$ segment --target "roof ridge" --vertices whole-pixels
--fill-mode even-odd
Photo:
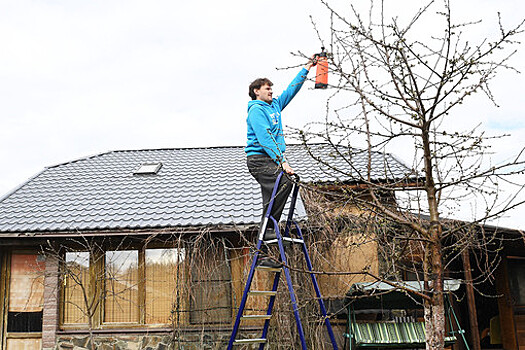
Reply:
[[[189,147],[175,147],[153,148],[127,149],[120,149],[101,152],[68,161],[58,163],[50,166],[47,166],[43,169],[55,168],[61,166],[95,158],[108,154],[114,153],[135,152],[160,151],[188,150],[209,149],[232,148],[244,148],[245,146],[238,145],[240,146],[211,146]]]
[[[214,149],[243,148],[246,146],[240,145],[230,145],[228,146],[210,146],[188,147],[172,147],[152,148],[130,149],[120,149],[101,152],[68,161],[55,164],[56,165],[46,166],[42,172],[48,169],[91,159],[113,153],[136,152],[161,151],[190,150]],[[364,152],[368,149],[359,147],[340,145],[333,145],[327,142],[314,142],[312,143],[307,143],[308,146],[317,146],[322,145],[346,147],[358,151]],[[406,164],[389,152],[371,151],[374,153],[384,155],[389,155],[395,158],[395,160],[406,167],[409,168]],[[288,143],[287,146],[304,146],[304,143]]]

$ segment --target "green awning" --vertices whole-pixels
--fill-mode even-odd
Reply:
[[[356,346],[361,347],[403,347],[407,346],[414,347],[425,347],[425,326],[424,322],[375,322],[373,323],[351,323],[351,334]],[[447,336],[444,341],[448,345],[453,343],[457,340],[455,336]]]

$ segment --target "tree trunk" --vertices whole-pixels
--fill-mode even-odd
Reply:
[[[433,349],[431,350],[444,349],[444,338],[445,334],[444,329],[445,321],[443,303],[443,298],[436,297],[429,303],[427,302],[425,306],[425,317],[426,339],[426,349],[428,350]]]
[[[422,137],[424,154],[425,174],[425,187],[427,195],[427,202],[429,207],[430,223],[427,236],[429,242],[424,264],[425,272],[425,289],[433,292],[429,293],[431,298],[425,302],[426,350],[440,350],[444,349],[445,326],[445,319],[443,289],[443,279],[444,273],[442,259],[442,247],[441,243],[442,231],[442,227],[439,216],[437,192],[433,174],[432,153],[430,147],[430,141],[428,129],[429,125],[425,123],[422,129]]]
[[[443,294],[443,269],[440,257],[440,255],[435,251],[441,248],[441,245],[437,246],[434,244],[431,250],[433,252],[429,256],[432,269],[432,274],[433,278],[431,279],[433,292],[429,301],[425,301],[425,307],[424,314],[425,318],[426,340],[426,350],[440,350],[444,349],[445,325],[444,299]]]

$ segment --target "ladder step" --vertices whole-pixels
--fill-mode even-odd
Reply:
[[[285,243],[291,243],[300,244],[304,244],[304,240],[296,238],[284,237],[282,239],[284,244]],[[275,239],[271,240],[265,241],[266,244],[277,244],[278,240],[279,239]]]
[[[274,268],[262,266],[256,266],[255,269],[258,270],[269,272],[281,272],[282,268],[281,267],[277,268]]]
[[[267,320],[271,318],[271,315],[247,315],[240,317],[243,319],[262,319]]]
[[[277,291],[251,291],[247,294],[251,295],[258,296],[273,296],[277,295]]]
[[[235,340],[233,344],[235,345],[246,344],[247,344],[266,343],[267,339],[263,338],[255,338],[251,339],[243,339]]]

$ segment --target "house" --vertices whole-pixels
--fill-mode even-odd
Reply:
[[[463,281],[461,288],[455,294],[453,302],[459,323],[465,331],[465,337],[471,349],[525,349],[525,235],[523,231],[482,223],[446,219],[442,219],[444,240],[443,246],[447,267],[445,274],[446,279]],[[407,273],[403,280],[418,280],[413,273]],[[414,256],[408,256],[406,261],[414,265],[418,258]],[[461,342],[456,345],[454,349],[466,349]],[[420,219],[428,222],[429,217],[420,215]]]
[[[525,349],[525,232],[492,225],[446,219],[442,220],[444,240],[443,249],[446,266],[444,286],[445,294],[445,314],[446,320],[445,341],[446,347],[456,350],[471,349]],[[410,343],[411,348],[425,347],[420,342],[424,337],[424,333],[416,331],[419,326],[423,332],[424,313],[420,291],[425,290],[421,275],[421,250],[414,254],[405,254],[396,264],[398,268],[408,266],[404,271],[402,278],[385,281],[355,283],[350,289],[347,302],[349,326],[347,336],[353,339],[353,350],[360,345],[371,348],[378,344],[383,348],[388,348],[387,342],[397,349]],[[415,215],[419,220],[428,222],[428,216]],[[385,329],[396,330],[385,336]],[[400,329],[410,329],[411,332],[399,332]],[[397,318],[396,325],[390,321]]]
[[[121,151],[113,151],[49,167],[0,199],[1,309],[1,349],[91,349],[95,348],[130,349],[222,349],[228,339],[250,260],[250,251],[261,215],[261,198],[258,185],[247,172],[243,147],[215,147]],[[413,171],[389,154],[372,153],[370,160],[366,152],[352,149],[352,163],[348,164],[328,145],[315,144],[307,146],[289,145],[287,156],[305,185],[304,197],[309,186],[324,188],[341,186],[359,191],[370,162],[370,182],[397,182],[400,187],[408,187],[418,180]],[[307,238],[315,242],[313,255],[320,269],[355,271],[367,270],[377,275],[380,268],[376,241],[355,245],[355,236],[315,238],[320,227],[306,228]],[[322,294],[328,298],[344,297],[351,283],[366,281],[368,276],[352,275],[348,276],[320,276]],[[299,199],[295,215],[306,227],[312,211]],[[317,161],[328,157],[348,169],[343,175]],[[346,324],[335,321],[335,331],[341,339]],[[257,324],[243,325],[243,332],[257,332]],[[278,322],[281,326],[288,317],[284,306]],[[254,300],[249,306],[254,310],[260,308],[264,301]],[[266,284],[268,277],[256,277],[256,284]]]

